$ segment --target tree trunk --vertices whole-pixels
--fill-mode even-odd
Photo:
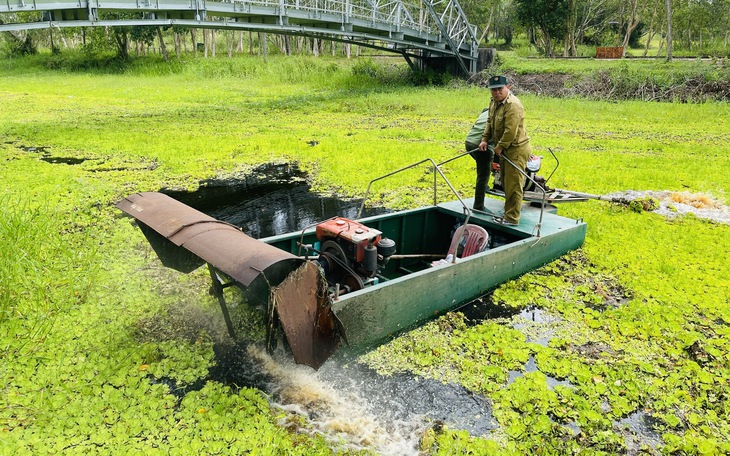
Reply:
[[[264,62],[267,62],[267,56],[268,58],[267,51],[268,53],[267,46],[267,35],[265,32],[260,34],[261,36],[261,47],[263,55],[263,58]]]
[[[197,47],[195,27],[190,29],[191,38],[194,54],[195,57],[197,57]]]
[[[49,37],[52,53],[56,53],[56,47],[53,40],[53,29],[51,28],[48,29],[49,33]],[[2,20],[0,18],[0,24],[2,24]]]
[[[207,29],[203,29],[204,58],[208,58],[209,40],[208,35],[208,31]]]
[[[666,60],[671,62],[672,58],[672,19],[671,0],[665,0],[666,11],[667,15],[667,33],[666,37],[667,49],[667,56]]]
[[[176,57],[179,59],[181,55],[181,38],[179,33],[175,32],[174,33],[174,41]]]
[[[490,8],[490,12],[489,17],[485,26],[482,33],[477,42],[478,44],[482,42],[488,34],[490,30],[493,18],[495,7],[491,7],[493,8]],[[488,43],[488,39],[487,37],[487,41]]]
[[[640,20],[638,16],[637,17],[638,0],[631,0],[631,13],[630,19],[626,28],[626,32],[622,44],[622,57],[625,57],[628,46],[630,40],[630,36],[639,24]]]
[[[160,45],[160,49],[163,55],[164,61],[167,62],[169,61],[169,57],[167,49],[164,40],[161,28],[157,27],[158,40],[159,40]]]
[[[651,27],[647,35],[645,48],[642,57],[646,57],[651,44],[652,39],[655,33]]]
[[[647,34],[646,43],[645,48],[643,53],[643,57],[646,57],[648,53],[648,50],[650,47],[651,42],[655,33],[656,20],[657,14],[657,7],[655,3],[652,8],[652,15],[649,26],[649,30]]]
[[[692,30],[690,29],[686,29],[686,34],[685,32],[686,39],[685,41],[687,49],[690,51],[692,51]]]
[[[573,57],[577,56],[575,33],[577,25],[577,8],[575,0],[568,0],[568,14],[566,20],[566,29],[567,31],[565,37],[563,55],[565,57]]]
[[[59,35],[62,43],[63,43],[64,48],[68,48],[69,47],[66,40],[64,36],[63,29],[60,29],[59,31]],[[51,43],[53,46],[52,39],[52,34],[51,37]]]
[[[127,32],[123,31],[114,31],[113,36],[117,44],[118,48],[118,54],[121,58],[125,60],[129,59],[129,48],[128,37]]]
[[[211,29],[210,31],[209,29],[210,34],[210,38],[211,48],[212,57],[215,58],[216,56],[216,34],[215,29]]]
[[[546,28],[541,27],[541,31],[543,36],[543,44],[544,50],[546,57],[551,58],[553,57],[553,53],[551,36],[550,35]]]

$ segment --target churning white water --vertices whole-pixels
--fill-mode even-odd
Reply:
[[[326,378],[328,370],[325,368],[315,371],[306,366],[298,365],[289,359],[282,357],[275,358],[259,347],[249,346],[249,355],[272,380],[271,394],[274,401],[273,405],[287,413],[280,424],[286,427],[296,426],[298,432],[304,432],[321,434],[335,447],[342,449],[372,449],[383,455],[418,455],[419,437],[429,424],[422,415],[413,414],[402,419],[391,420],[379,413],[367,397],[358,393],[357,384],[360,380],[353,378],[351,385],[337,387]],[[300,418],[305,418],[307,423],[302,426]]]

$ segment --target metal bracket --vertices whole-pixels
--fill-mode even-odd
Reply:
[[[233,338],[236,337],[234,328],[230,316],[225,298],[223,292],[225,288],[236,284],[232,282],[223,283],[221,277],[216,269],[209,263],[207,263],[212,282],[212,292],[217,298],[222,311],[229,335]]]

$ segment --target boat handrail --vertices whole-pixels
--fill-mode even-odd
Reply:
[[[543,196],[542,198],[540,215],[538,223],[535,227],[537,231],[536,237],[541,237],[541,228],[544,211],[546,204],[546,189],[543,187],[552,176],[559,166],[559,161],[556,156],[550,148],[547,148],[556,161],[556,165],[555,167],[549,176],[545,181],[543,185],[538,184],[537,182],[505,156],[501,155],[508,163],[520,172],[523,176],[534,184],[536,188],[540,190]],[[439,166],[477,151],[479,149],[476,149],[459,154],[438,164]]]
[[[552,150],[551,148],[548,148],[548,150],[556,161],[556,165],[548,177],[545,179],[544,184],[547,188],[547,184],[558,168],[560,164],[559,160],[556,155]]]
[[[401,168],[384,175],[371,180],[366,191],[365,197],[363,199],[358,212],[357,219],[361,218],[365,203],[369,196],[371,188],[374,182],[394,175],[401,172],[415,167],[427,162],[430,162],[433,167],[434,172],[433,195],[433,205],[437,205],[437,173],[441,176],[463,207],[466,215],[464,224],[468,223],[472,213],[471,209],[467,205],[462,199],[457,191],[446,177],[437,163],[432,158],[427,158]],[[465,154],[461,154],[459,155],[440,164],[442,164],[460,157]]]

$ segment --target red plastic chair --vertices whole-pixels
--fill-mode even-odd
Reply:
[[[465,258],[476,253],[482,252],[487,248],[489,236],[486,230],[479,225],[468,224],[458,228],[453,238],[449,249],[448,254],[455,255],[459,258]],[[466,242],[462,242],[462,230],[465,241]],[[463,246],[461,250],[457,250],[460,244]]]

